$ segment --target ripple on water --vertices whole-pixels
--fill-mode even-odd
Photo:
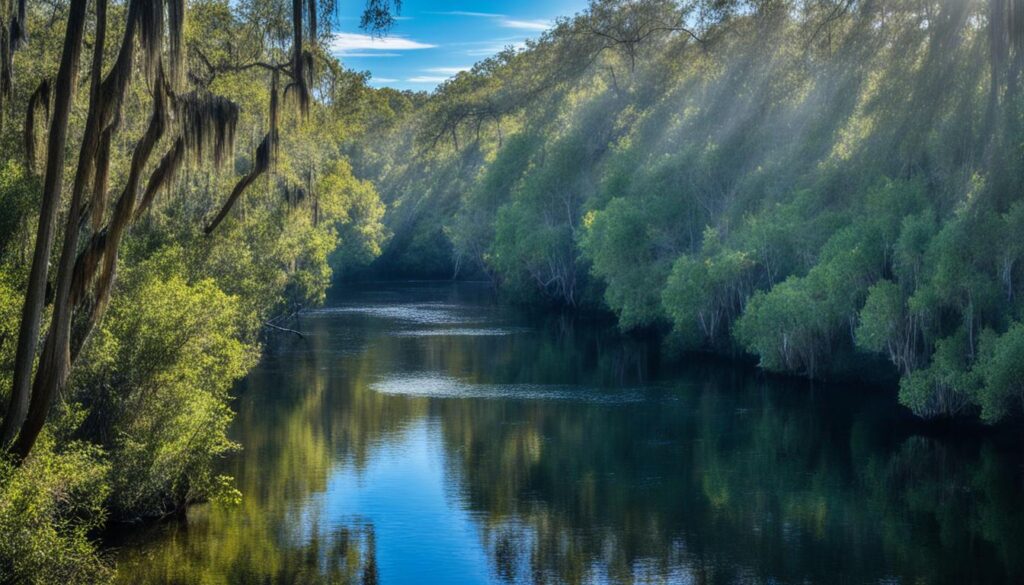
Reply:
[[[599,403],[626,403],[643,401],[643,395],[640,391],[633,389],[605,389],[576,385],[558,385],[518,383],[504,384],[482,383],[478,384],[465,382],[452,377],[436,374],[421,373],[403,375],[399,374],[382,376],[375,382],[371,384],[371,389],[384,394],[415,397],[526,400],[550,400]]]
[[[506,336],[526,332],[530,330],[523,327],[486,327],[476,328],[465,327],[461,328],[438,328],[397,330],[391,333],[393,336],[400,337],[472,337],[495,336]]]
[[[368,315],[373,317],[422,324],[435,325],[467,323],[469,319],[464,315],[458,314],[453,305],[437,304],[423,304],[419,305],[346,306],[323,308],[310,312],[314,314],[328,315],[343,314],[357,314]]]

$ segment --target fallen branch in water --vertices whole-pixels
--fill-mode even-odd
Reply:
[[[263,325],[270,328],[283,332],[291,333],[297,335],[305,340],[305,335],[299,331],[287,328],[281,327],[270,322],[265,322]]]
[[[283,313],[273,317],[267,320],[266,323],[271,323],[271,324],[290,320],[296,318],[301,313],[303,309],[303,305],[296,305],[292,313]]]

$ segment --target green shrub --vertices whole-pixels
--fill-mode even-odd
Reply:
[[[989,422],[995,422],[1006,416],[1015,404],[1018,408],[1024,405],[1024,323],[1015,322],[1004,335],[997,335],[989,330],[982,334],[979,345],[979,357],[977,366],[983,383],[978,393],[978,402],[981,408],[981,418]]]
[[[670,317],[677,332],[688,338],[693,338],[693,330],[705,341],[715,345],[725,335],[750,293],[750,273],[755,264],[747,253],[721,247],[717,231],[708,228],[705,233],[702,257],[681,256],[675,262],[662,294],[662,305],[665,312]]]
[[[930,365],[912,372],[900,381],[899,400],[916,414],[923,417],[965,414],[972,404],[980,384],[980,380],[976,372],[971,371],[967,333],[962,328],[953,334],[936,342]]]
[[[657,250],[649,242],[649,213],[626,198],[616,197],[602,210],[588,214],[584,221],[585,231],[582,244],[583,250],[593,262],[592,272],[606,282],[604,301],[618,315],[620,326],[627,329],[651,324],[662,316],[660,293],[665,284],[671,265],[668,257],[657,262]]]
[[[179,250],[173,248],[128,271],[107,316],[91,343],[76,378],[76,388],[89,413],[82,432],[109,450],[111,469],[111,506],[116,515],[128,518],[166,514],[201,499],[234,495],[227,480],[215,474],[215,460],[236,447],[225,434],[232,415],[229,404],[229,388],[255,363],[255,347],[239,340],[240,307],[237,299],[218,290],[210,278],[191,283],[183,277]]]
[[[99,554],[89,536],[90,531],[101,526],[105,518],[104,503],[109,491],[106,481],[109,468],[98,448],[76,443],[68,444],[59,452],[54,451],[51,438],[44,437],[37,444],[33,453],[21,467],[15,467],[0,458],[0,582],[68,585],[106,582],[113,576],[110,566]]]

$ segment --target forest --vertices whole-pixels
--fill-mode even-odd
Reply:
[[[381,270],[425,276],[485,277],[516,302],[613,312],[623,330],[666,333],[673,351],[710,351],[753,358],[765,370],[815,378],[841,378],[869,371],[874,382],[898,383],[900,401],[921,418],[952,417],[996,422],[1021,413],[1024,397],[1024,279],[1021,86],[1024,63],[1024,6],[1012,0],[679,2],[648,0],[641,2],[594,1],[584,13],[563,20],[524,50],[511,48],[458,75],[399,115],[377,122],[382,140],[358,141],[351,157],[358,174],[373,181],[387,206],[384,221],[393,235],[377,262]]]
[[[369,74],[349,69],[330,52],[332,24],[344,8],[323,0],[0,0],[0,582],[89,583],[113,580],[116,570],[97,537],[109,525],[179,516],[199,501],[235,505],[246,497],[218,463],[240,446],[229,438],[234,385],[255,366],[264,348],[295,334],[293,316],[324,302],[330,285],[381,277],[487,280],[510,301],[544,310],[611,314],[627,335],[658,338],[673,357],[710,352],[749,361],[770,372],[822,380],[862,376],[886,385],[916,417],[1007,425],[1019,421],[1024,398],[1024,0],[595,0],[521,48],[511,46],[426,93],[372,87]],[[369,0],[357,16],[366,32],[383,36],[395,25],[398,0]]]
[[[333,270],[372,259],[384,241],[383,206],[372,183],[356,178],[341,146],[363,132],[370,111],[380,120],[391,110],[386,96],[369,93],[365,75],[343,69],[324,44],[334,3],[218,0],[37,1],[2,2],[0,204],[0,396],[3,416],[0,473],[0,582],[91,583],[110,579],[114,568],[96,547],[96,531],[109,524],[178,515],[195,501],[239,499],[231,479],[216,472],[216,462],[239,446],[228,439],[231,387],[252,367],[269,335],[287,335],[287,317],[323,300]],[[387,27],[387,4],[371,3],[366,11],[367,27]]]

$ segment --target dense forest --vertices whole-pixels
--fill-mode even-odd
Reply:
[[[93,583],[112,576],[112,565],[95,548],[96,530],[108,523],[174,515],[195,501],[238,499],[232,480],[215,472],[218,460],[238,446],[228,439],[231,386],[254,365],[261,346],[270,335],[288,335],[287,316],[323,300],[334,267],[363,263],[378,253],[385,236],[382,204],[372,184],[355,178],[341,146],[362,132],[371,111],[375,120],[386,116],[390,105],[367,88],[365,75],[344,70],[325,44],[335,12],[334,3],[224,0],[24,1],[0,4],[0,108],[3,114],[0,166],[0,396],[3,419],[0,486],[0,582]],[[372,2],[363,18],[368,29],[388,27],[389,3]]]
[[[367,74],[347,70],[328,50],[338,7],[330,0],[0,0],[0,582],[89,583],[110,579],[115,567],[97,546],[97,533],[109,524],[173,516],[199,501],[236,502],[242,495],[217,463],[238,446],[228,438],[232,389],[273,339],[294,335],[289,319],[324,300],[330,283],[354,274],[486,278],[517,303],[613,312],[622,330],[664,334],[670,352],[709,351],[752,356],[767,370],[819,378],[880,368],[898,380],[900,401],[920,417],[960,417],[994,423],[1019,415],[1024,397],[1024,177],[1020,162],[1024,124],[1024,1],[1015,0],[598,0],[520,49],[511,47],[447,81],[431,94],[370,88]],[[362,14],[363,29],[382,34],[392,26],[398,1],[369,0]]]
[[[1024,396],[1024,246],[1024,201],[1021,194],[1021,87],[1024,64],[1024,7],[1012,0],[670,2],[600,0],[521,50],[510,49],[449,80],[427,99],[410,99],[402,114],[377,123],[374,140],[359,142],[352,152],[357,173],[374,181],[388,207],[384,221],[394,234],[378,262],[381,269],[407,274],[486,276],[510,297],[523,302],[611,310],[624,330],[669,330],[672,348],[752,355],[767,370],[817,377],[889,370],[899,381],[900,401],[921,417],[968,417],[994,422],[1019,412]]]

